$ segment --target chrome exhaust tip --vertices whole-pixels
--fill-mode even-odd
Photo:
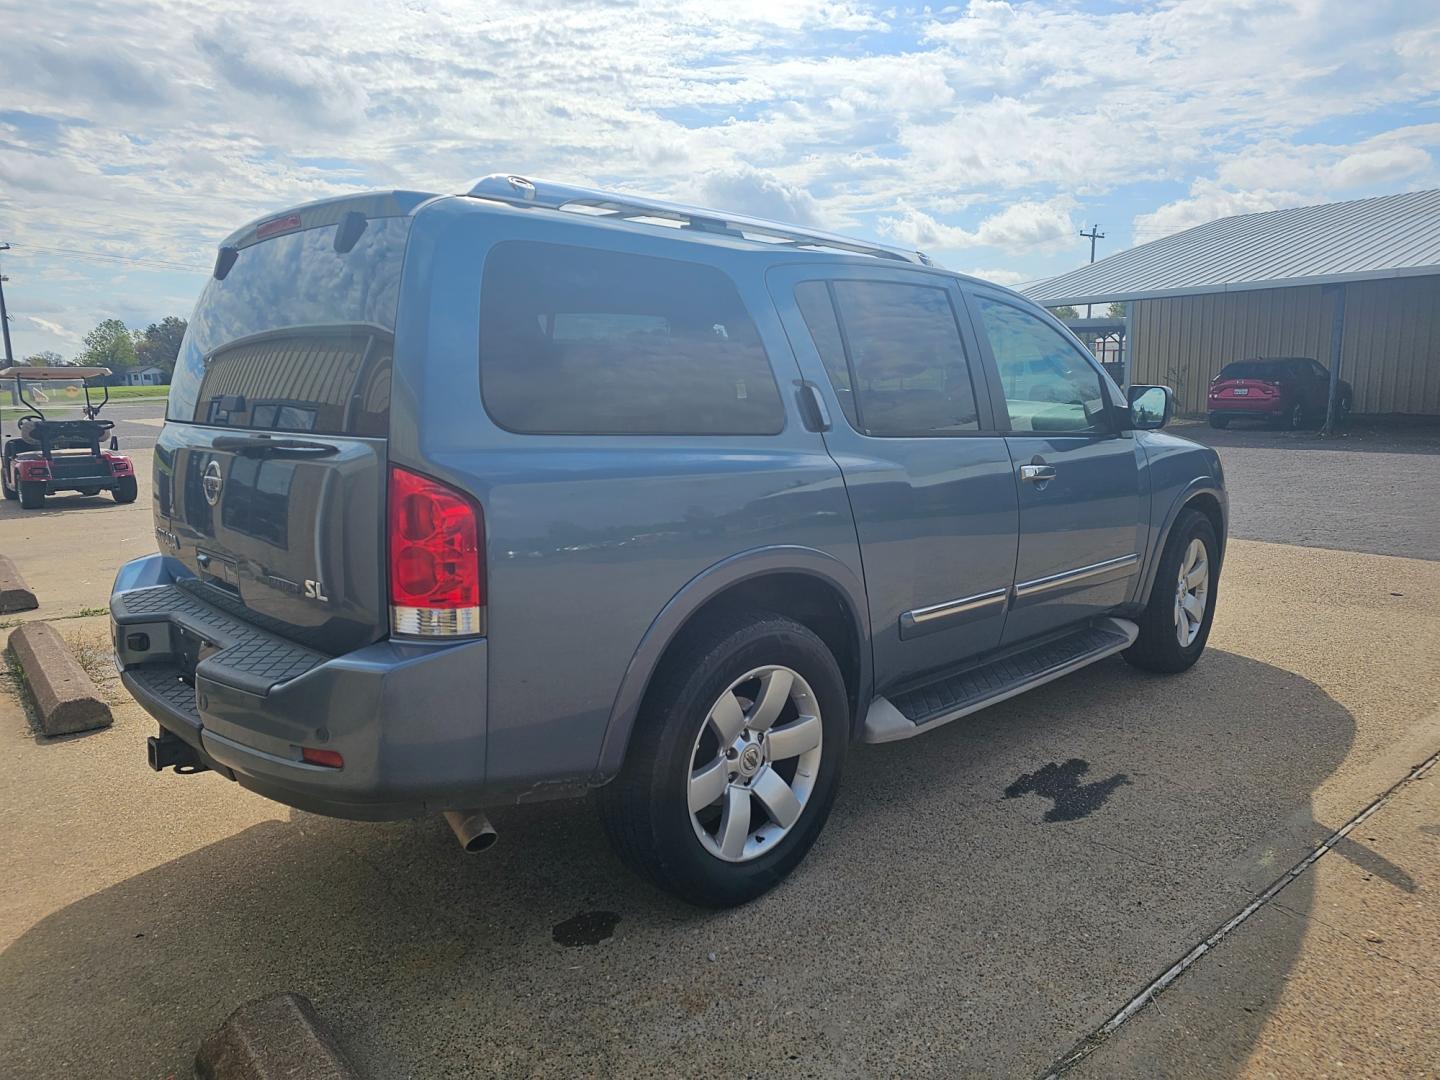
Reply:
[[[496,831],[484,812],[478,810],[452,810],[444,812],[444,818],[450,826],[461,846],[468,853],[475,854],[486,850],[492,846],[498,838]]]

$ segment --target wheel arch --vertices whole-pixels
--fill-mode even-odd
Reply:
[[[655,618],[632,656],[614,700],[602,744],[594,783],[605,783],[620,771],[645,693],[670,650],[710,614],[737,608],[753,607],[792,617],[818,634],[835,655],[844,676],[852,708],[852,734],[856,734],[872,686],[871,651],[864,589],[859,577],[840,560],[817,549],[794,546],[775,546],[739,553],[699,573],[678,591]]]
[[[1223,489],[1211,477],[1201,477],[1194,480],[1173,498],[1162,526],[1156,534],[1146,559],[1145,566],[1133,598],[1134,603],[1144,605],[1148,600],[1161,557],[1173,527],[1183,511],[1188,508],[1197,509],[1210,520],[1220,547],[1220,561],[1222,565],[1227,541],[1228,527],[1228,499]]]

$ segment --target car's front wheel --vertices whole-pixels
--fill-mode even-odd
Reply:
[[[848,699],[841,671],[826,645],[807,627],[774,613],[752,613],[719,618],[691,633],[664,664],[640,711],[622,773],[598,793],[602,816],[612,844],[625,861],[660,886],[699,906],[726,907],[748,902],[779,883],[803,859],[822,829],[834,799],[850,732]]]
[[[1122,654],[1133,665],[1153,672],[1174,673],[1186,670],[1194,664],[1205,647],[1213,619],[1217,593],[1219,564],[1219,542],[1210,520],[1197,509],[1185,509],[1175,521],[1160,560],[1147,605],[1137,621],[1141,630],[1135,643]]]

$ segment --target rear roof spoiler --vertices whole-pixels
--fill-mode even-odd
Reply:
[[[466,195],[523,207],[573,211],[612,219],[678,222],[682,228],[740,239],[758,240],[769,246],[825,249],[931,266],[934,262],[922,252],[898,248],[786,223],[664,201],[496,173],[474,181]]]

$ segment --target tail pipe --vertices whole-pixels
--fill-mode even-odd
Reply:
[[[464,850],[468,853],[478,853],[486,850],[492,846],[498,838],[495,829],[483,811],[476,810],[452,810],[444,812],[444,817]]]

